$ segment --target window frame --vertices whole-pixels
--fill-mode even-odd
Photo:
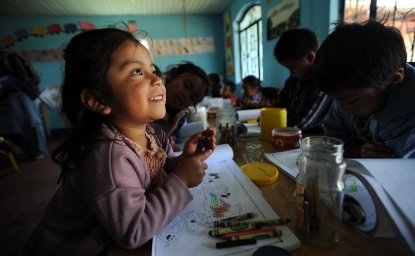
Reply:
[[[248,30],[254,26],[256,26],[257,45],[257,49],[256,53],[258,57],[258,63],[257,61],[258,70],[258,74],[247,74],[250,75],[254,75],[262,81],[263,79],[263,63],[262,34],[262,8],[261,11],[261,15],[256,20],[252,21],[249,25],[242,29],[241,28],[241,23],[252,8],[257,7],[261,8],[261,4],[252,4],[244,11],[240,18],[237,22],[239,47],[240,69],[241,79],[245,78],[244,77],[244,60],[243,56],[244,52],[242,50],[243,43],[245,43],[246,47],[248,49],[248,35],[243,42],[241,34],[243,33],[248,34]],[[249,53],[247,49],[247,53]]]

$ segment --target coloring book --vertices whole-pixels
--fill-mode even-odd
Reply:
[[[209,236],[210,222],[250,212],[254,212],[257,216],[249,221],[274,219],[279,217],[269,205],[263,197],[261,192],[242,172],[233,160],[233,154],[232,149],[229,145],[225,144],[217,147],[214,152],[206,161],[209,165],[202,183],[196,187],[190,189],[194,199],[176,218],[155,236],[153,238],[152,256],[170,255],[191,256],[196,254],[200,256],[231,255],[252,255],[255,250],[261,246],[272,244],[283,248],[290,251],[300,247],[300,242],[287,226],[278,226],[282,233],[281,237],[275,238],[259,239],[255,245],[246,245],[222,249],[216,249],[216,242],[225,241],[219,238],[214,238]]]

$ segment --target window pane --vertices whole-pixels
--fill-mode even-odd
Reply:
[[[413,48],[414,41],[415,19],[415,0],[409,1],[393,1],[377,0],[377,12],[376,16],[378,20],[386,21],[385,23],[386,25],[395,27],[399,29],[404,39],[405,44],[407,51],[407,61],[414,61],[415,59]]]
[[[261,8],[258,4],[257,6],[254,6],[251,8],[249,10],[243,18],[240,23],[240,30],[244,30],[245,29],[250,25],[260,19],[261,19]]]
[[[370,0],[345,0],[344,11],[344,20],[348,22],[360,22],[365,21],[369,19],[370,5]]]
[[[388,26],[393,26],[400,30],[404,40],[407,52],[407,61],[415,61],[414,45],[415,33],[415,0],[377,0],[376,19],[384,23]],[[345,0],[344,20],[348,22],[361,22],[369,19],[370,6],[371,0]]]
[[[257,30],[257,26],[252,26],[247,29],[247,33],[248,37],[247,39],[248,45],[248,61],[250,65],[249,64],[248,71],[249,73],[258,77],[259,72],[258,71],[258,45]]]

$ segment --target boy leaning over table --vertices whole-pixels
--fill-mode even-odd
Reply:
[[[380,22],[374,21],[368,21],[363,23],[339,23],[334,30],[325,40],[318,51],[314,65],[313,78],[322,90],[332,97],[335,101],[323,124],[325,135],[341,138],[345,143],[345,157],[384,158],[415,158],[415,68],[406,63],[407,55],[403,39],[399,31],[395,28],[386,26]]]

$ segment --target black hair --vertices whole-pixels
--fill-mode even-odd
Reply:
[[[204,89],[202,97],[194,102],[194,106],[195,106],[200,102],[203,100],[203,96],[206,95],[209,89],[209,80],[208,76],[204,70],[191,62],[183,62],[169,68],[166,75],[165,84],[168,87],[169,82],[173,80],[175,78],[184,73],[190,73],[199,76],[201,79],[203,84],[202,85]],[[169,112],[173,111],[166,103],[166,108],[168,113]]]
[[[214,73],[210,73],[208,76],[208,77],[214,86],[215,85],[219,85],[221,81],[221,79],[219,75],[220,74]]]
[[[64,115],[72,127],[71,133],[65,142],[54,151],[52,156],[54,161],[62,166],[62,171],[69,170],[75,166],[83,156],[87,146],[90,142],[91,136],[98,133],[101,123],[107,122],[106,116],[94,112],[85,107],[80,97],[81,93],[85,88],[94,91],[101,97],[103,103],[108,93],[108,86],[106,76],[111,63],[111,58],[114,52],[126,41],[131,41],[139,44],[139,41],[129,32],[115,28],[106,28],[83,32],[74,36],[64,50],[64,58],[65,62],[63,83],[61,89],[62,106],[61,109]]]
[[[233,92],[235,92],[236,86],[235,88],[235,83],[232,81],[228,80],[224,82],[224,86],[229,86],[230,90]]]
[[[243,86],[244,84],[253,87],[251,88],[256,88],[261,89],[261,82],[257,77],[252,75],[249,75],[244,78],[243,78],[242,82]]]
[[[160,77],[161,79],[163,75],[163,74],[161,70],[157,65],[153,63],[154,69],[155,67],[155,72],[156,76]]]
[[[316,56],[313,69],[313,79],[322,91],[327,92],[335,92],[339,87],[348,88],[372,88],[385,89],[389,87],[393,78],[394,73],[400,68],[404,67],[406,62],[406,51],[403,39],[399,31],[392,27],[387,27],[382,23],[375,21],[368,21],[361,23],[338,23],[333,31],[325,40],[322,44]]]
[[[289,30],[282,34],[282,35],[276,44],[274,48],[274,56],[279,63],[283,62],[287,60],[301,60],[306,57],[309,52],[317,52],[319,45],[319,41],[317,35],[312,31],[306,28],[295,28]]]

